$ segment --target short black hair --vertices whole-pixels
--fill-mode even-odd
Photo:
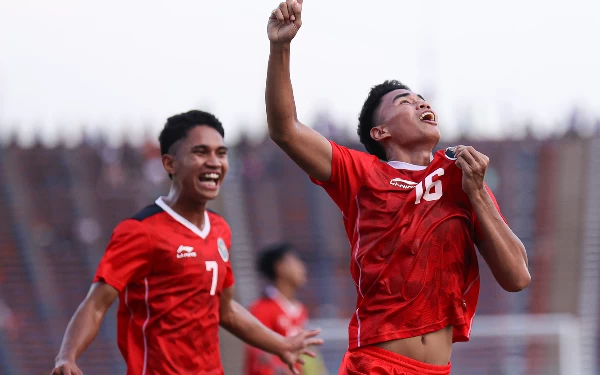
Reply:
[[[220,135],[224,138],[224,129],[220,121],[212,114],[204,111],[196,110],[192,110],[187,112],[175,115],[167,119],[167,121],[159,136],[161,155],[168,154],[173,144],[186,137],[190,129],[203,125],[208,126],[218,131]]]
[[[266,278],[271,281],[275,281],[277,276],[275,270],[276,265],[288,254],[293,252],[293,248],[291,244],[287,243],[278,243],[265,248],[261,251],[258,258],[257,267],[260,273]]]
[[[387,80],[382,83],[372,87],[364,103],[358,119],[359,121],[357,133],[361,142],[369,153],[376,156],[382,160],[388,160],[384,149],[380,143],[372,138],[370,134],[371,129],[376,125],[374,122],[374,114],[380,103],[382,97],[388,93],[395,90],[402,89],[410,91],[409,87],[396,80]]]

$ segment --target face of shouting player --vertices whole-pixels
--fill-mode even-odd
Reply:
[[[163,163],[168,173],[172,174],[173,182],[181,191],[181,195],[196,203],[202,203],[217,197],[228,168],[227,148],[225,147],[223,138],[218,131],[209,126],[199,125],[189,130],[186,137],[177,142],[172,149],[175,153],[166,155],[167,159]]]
[[[411,148],[422,146],[433,148],[439,141],[440,137],[440,133],[437,122],[437,115],[423,97],[408,90],[399,89],[390,92],[383,96],[379,106],[375,112],[374,116],[375,126],[371,131],[371,135],[376,141],[392,142],[397,144],[402,147]]]

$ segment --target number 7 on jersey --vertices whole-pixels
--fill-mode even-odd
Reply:
[[[210,291],[210,295],[215,295],[218,277],[218,265],[216,261],[206,261],[206,270],[208,271],[212,271],[212,282]]]

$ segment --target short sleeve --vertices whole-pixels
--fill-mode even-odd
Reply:
[[[131,218],[120,223],[114,230],[111,238],[104,255],[101,260],[94,278],[94,282],[103,281],[122,292],[128,284],[142,279],[149,274],[151,265],[152,248],[150,244],[150,238],[145,227],[138,221]]]
[[[489,188],[487,184],[484,183],[484,186],[494,205],[496,209],[505,223],[508,223],[502,214],[502,213],[495,197],[493,193]],[[480,225],[474,212],[473,213],[473,217],[476,219],[474,220],[475,226],[475,231],[476,239],[478,240],[482,238]]]
[[[229,288],[230,287],[234,285],[235,281],[233,270],[231,263],[231,239],[230,241],[231,235],[229,231],[229,237],[226,243],[228,250],[229,254],[229,258],[227,262],[225,263],[226,271],[223,285],[223,289]]]
[[[223,286],[224,289],[228,288],[234,285],[235,280],[232,268],[230,262],[226,262],[226,273]]]
[[[346,215],[350,202],[357,194],[361,186],[362,186],[374,163],[379,161],[375,156],[341,146],[330,140],[332,148],[332,173],[329,181],[319,181],[311,177],[312,182],[324,188],[328,194],[343,212]]]

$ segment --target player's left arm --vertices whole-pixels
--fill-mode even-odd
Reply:
[[[289,337],[285,337],[269,329],[240,304],[233,300],[233,287],[228,287],[222,291],[220,303],[220,322],[221,326],[240,339],[250,345],[280,357],[294,373],[298,373],[294,366],[297,363],[304,364],[304,360],[300,356],[304,354],[313,357],[316,355],[307,348],[314,345],[322,345],[323,340],[315,337],[321,332],[318,330],[304,331],[294,336]]]
[[[489,163],[488,157],[469,146],[457,146],[456,151],[456,165],[463,171],[462,184],[463,190],[468,196],[476,216],[477,223],[476,230],[476,244],[481,254],[490,268],[495,278],[501,287],[510,292],[518,292],[527,287],[531,279],[528,269],[528,262],[525,247],[504,220],[499,212],[493,199],[484,182],[485,173]]]

